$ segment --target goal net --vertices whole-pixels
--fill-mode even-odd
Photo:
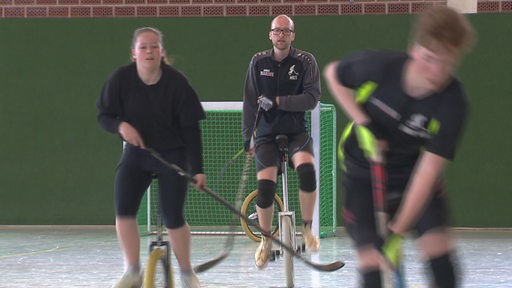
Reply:
[[[202,102],[206,113],[206,120],[201,121],[203,147],[204,169],[207,176],[207,184],[210,189],[229,202],[235,204],[245,159],[244,153],[240,153],[243,149],[243,140],[241,131],[242,115],[242,102]],[[336,231],[336,138],[336,111],[334,105],[321,103],[314,111],[308,113],[310,131],[314,140],[315,148],[318,189],[319,194],[314,219],[321,237],[332,236]],[[223,233],[233,230],[231,226],[238,225],[236,231],[242,231],[238,221],[234,223],[232,213],[225,207],[205,192],[197,191],[190,184],[185,209],[185,215],[193,233]],[[157,196],[158,190],[157,179],[150,186],[141,203],[137,218],[141,233],[156,231]],[[297,228],[302,225],[298,195],[298,179],[296,173],[289,168],[288,179],[289,211],[295,211]],[[257,188],[255,165],[253,160],[246,190],[246,196]],[[277,193],[282,196],[282,184],[279,179]]]

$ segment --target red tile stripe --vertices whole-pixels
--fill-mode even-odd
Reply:
[[[311,16],[322,15],[392,14],[416,14],[433,5],[446,5],[448,0],[311,0],[0,0],[0,18],[45,18],[126,17],[208,17],[215,16],[219,17],[234,16],[270,16],[285,14],[292,16],[305,15]],[[512,1],[506,0],[478,0],[478,13],[512,12]]]

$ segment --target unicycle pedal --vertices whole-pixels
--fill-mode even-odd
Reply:
[[[269,261],[274,261],[280,257],[281,255],[281,251],[279,250],[272,250],[270,253]]]

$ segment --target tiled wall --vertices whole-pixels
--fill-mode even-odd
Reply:
[[[282,14],[286,14],[294,16],[304,15],[338,15],[361,14],[408,14],[421,12],[424,8],[433,5],[446,5],[447,0],[310,0],[0,0],[0,18],[45,18],[108,17],[192,17],[253,16],[268,16]],[[478,13],[501,12],[512,12],[512,0],[478,0]]]

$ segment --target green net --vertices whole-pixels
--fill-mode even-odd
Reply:
[[[201,123],[203,146],[204,166],[208,187],[213,191],[230,203],[235,204],[245,160],[243,149],[243,141],[241,132],[242,110],[227,110],[229,109],[219,110],[206,110],[207,118]],[[329,104],[320,104],[320,114],[319,133],[312,133],[315,143],[320,143],[320,177],[319,186],[320,196],[319,215],[321,236],[334,235],[336,228],[336,164],[335,153],[336,149],[335,128],[336,118],[334,106]],[[239,223],[233,220],[233,213],[205,192],[197,191],[190,185],[185,210],[186,218],[193,232],[220,233],[227,231],[231,225]],[[137,216],[138,223],[142,232],[149,232],[154,231],[156,224],[157,199],[158,187],[157,179],[151,185],[143,200]],[[289,211],[295,211],[297,226],[302,225],[298,195],[298,179],[296,173],[288,168]],[[256,173],[253,160],[249,174],[248,184],[244,192],[245,196],[257,188],[256,179]],[[282,197],[282,184],[279,179],[277,193]],[[319,139],[315,139],[315,135],[320,135]]]

